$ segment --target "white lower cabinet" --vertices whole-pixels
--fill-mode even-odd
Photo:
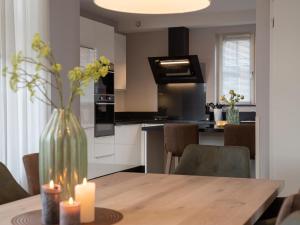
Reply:
[[[103,136],[105,137],[100,137],[94,138],[94,160],[97,162],[102,163],[113,164],[114,162],[114,156],[115,152],[114,145],[114,136]]]
[[[97,160],[98,159],[102,157],[114,155],[114,144],[99,144],[95,143],[94,152],[94,156]]]
[[[132,124],[134,125],[119,125],[115,127],[115,144],[124,145],[137,145],[139,142],[141,130],[141,125],[137,124]]]
[[[95,137],[95,143],[98,144],[114,144],[115,142],[115,136],[104,136],[102,137]]]
[[[116,126],[115,129],[115,159],[117,164],[124,164],[134,166],[140,166],[141,164],[141,151],[140,147],[141,131],[141,125],[137,124],[133,124],[135,125],[126,125]]]
[[[88,142],[89,162],[92,163],[110,165],[111,167],[115,167],[122,166],[119,168],[130,168],[142,165],[141,158],[141,125],[137,124],[132,125],[127,125],[115,126],[115,135],[113,136],[97,137],[96,139],[94,136],[94,129],[85,129],[88,137]]]
[[[138,146],[134,145],[115,145],[115,153],[116,151],[115,158],[115,163],[118,164],[122,164],[134,166],[139,166],[140,164],[140,155],[138,150]]]

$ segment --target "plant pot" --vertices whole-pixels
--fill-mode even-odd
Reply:
[[[223,116],[222,115],[222,109],[214,109],[214,120],[215,122],[220,121],[221,121]]]
[[[67,111],[63,109],[55,109],[52,114],[50,119],[40,137],[39,171],[40,175],[40,184],[42,185],[48,183],[52,180],[57,184],[61,184],[62,192],[61,196],[62,200],[66,200],[70,197],[74,197],[74,189],[75,185],[82,182],[83,178],[87,177],[87,140],[86,135],[77,118],[71,111]]]
[[[229,125],[230,124],[238,125],[240,124],[239,111],[238,109],[234,108],[228,108],[226,114],[226,119]]]

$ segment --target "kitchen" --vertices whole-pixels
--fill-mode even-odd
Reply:
[[[214,50],[217,42],[216,35],[231,33],[255,33],[255,24],[204,28],[173,28],[173,37],[166,28],[157,31],[133,32],[125,34],[117,33],[113,26],[81,16],[80,20],[81,46],[81,52],[94,52],[90,54],[80,54],[85,57],[89,55],[97,56],[106,55],[114,64],[114,97],[115,105],[112,101],[107,109],[111,114],[108,119],[112,135],[105,134],[100,137],[94,137],[96,106],[94,102],[94,85],[90,85],[85,95],[81,99],[81,119],[88,137],[89,146],[90,178],[130,169],[149,172],[162,172],[165,160],[162,129],[156,134],[150,135],[156,137],[150,141],[148,134],[156,128],[161,128],[165,122],[192,121],[198,121],[200,129],[199,136],[199,143],[206,145],[224,145],[224,138],[223,129],[214,128],[213,114],[206,115],[205,104],[211,102],[218,102],[217,90],[216,65]],[[166,76],[153,65],[158,56],[172,56],[190,55],[192,61],[196,61],[185,71],[192,71],[195,76],[186,80],[179,80],[175,77]],[[240,106],[240,113],[241,121],[255,121],[255,105]],[[170,105],[165,105],[164,94],[177,107],[176,103],[178,95],[177,90],[179,90],[181,96],[187,96],[181,101],[187,104],[176,109]],[[155,150],[151,147],[146,144],[155,146]],[[193,102],[200,102],[194,105]],[[165,110],[169,107],[169,112]]]
[[[25,224],[66,225],[99,223],[127,225],[154,224],[257,225],[292,225],[300,223],[299,192],[299,103],[287,104],[298,96],[299,84],[300,32],[298,24],[300,2],[295,0],[166,0],[162,2],[133,0],[1,0],[0,7],[0,123],[0,224]]]

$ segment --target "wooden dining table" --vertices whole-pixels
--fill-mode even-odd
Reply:
[[[93,180],[96,184],[96,206],[103,208],[112,209],[122,214],[122,219],[115,224],[119,225],[235,225],[254,224],[277,196],[284,182],[279,181],[216,177],[187,176],[177,175],[153,174],[129,173],[117,173],[112,175],[107,176]],[[10,225],[12,218],[20,214],[41,208],[40,199],[39,195],[0,206],[0,225]]]

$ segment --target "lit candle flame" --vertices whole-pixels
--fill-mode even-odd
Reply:
[[[72,197],[70,197],[69,200],[68,204],[69,203],[71,205],[75,204],[74,203],[74,201]]]
[[[85,177],[83,180],[83,185],[86,185],[87,183],[87,179]]]
[[[54,181],[52,179],[49,184],[49,187],[50,189],[54,189]]]

